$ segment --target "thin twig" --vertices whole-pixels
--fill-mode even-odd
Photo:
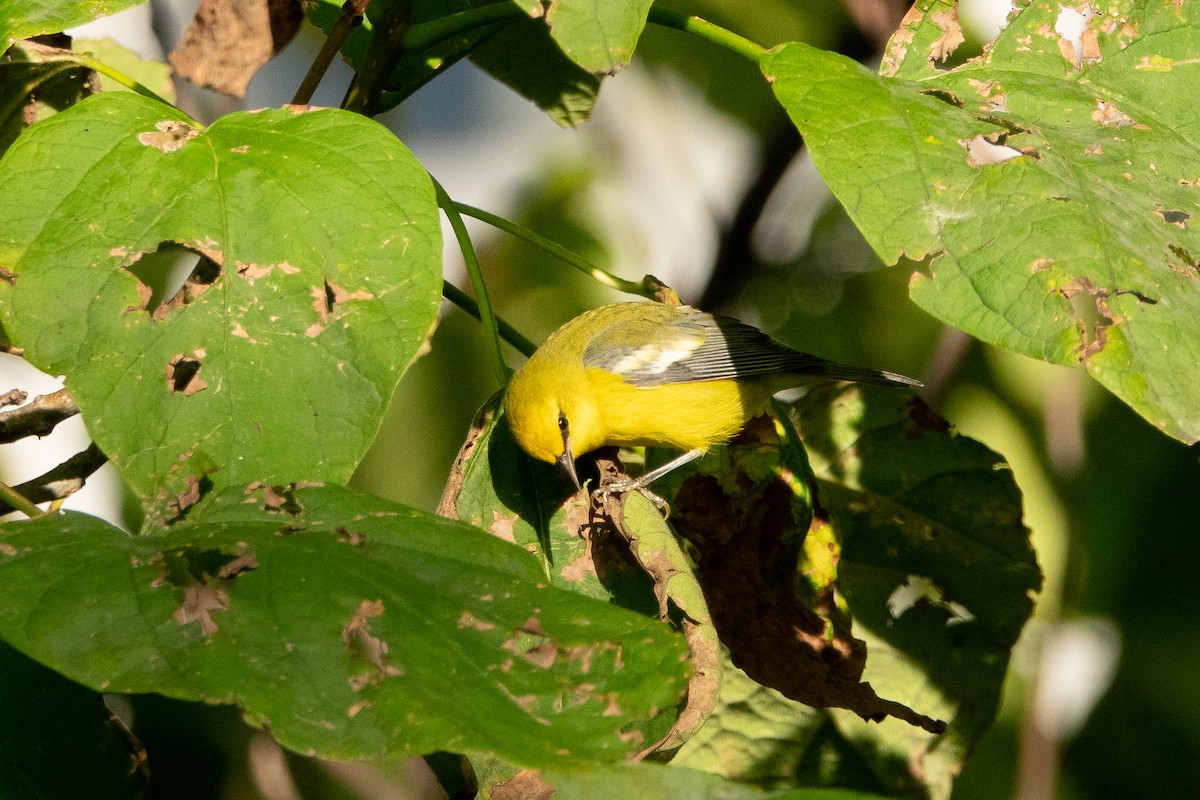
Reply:
[[[49,471],[38,477],[12,488],[20,497],[30,504],[50,502],[67,497],[82,488],[89,477],[106,462],[107,458],[96,445],[92,444],[86,449]],[[25,509],[6,501],[7,497],[0,500],[0,514],[7,513],[17,509],[29,514]],[[44,513],[34,505],[33,509],[39,515]]]
[[[327,70],[351,31],[361,23],[369,0],[346,0],[341,13],[297,90],[292,100],[292,105],[307,105],[318,87]]]
[[[462,214],[473,217],[530,243],[555,256],[600,283],[618,291],[659,300],[658,292],[662,284],[651,276],[646,276],[639,283],[620,278],[588,261],[557,243],[526,228],[487,211],[461,203],[455,202],[455,209]]]
[[[36,397],[30,403],[11,410],[0,412],[0,443],[10,443],[29,436],[45,436],[52,432],[59,423],[79,413],[78,407],[65,388],[53,393]]]
[[[494,373],[501,388],[508,382],[509,370],[503,359],[500,344],[498,324],[488,296],[479,261],[464,222],[455,203],[448,195],[440,184],[434,179],[433,181],[439,204],[445,214],[456,236],[473,289],[479,306],[480,318]]]
[[[531,356],[536,349],[536,345],[503,319],[497,315],[496,320],[500,337],[526,356]],[[479,321],[481,316],[478,304],[468,295],[456,286],[444,280],[443,285],[443,296],[449,301]]]
[[[38,506],[15,489],[0,481],[0,506],[9,505],[9,511],[14,510],[19,511],[30,518],[40,517],[46,514]]]
[[[343,103],[345,109],[368,116],[374,116],[377,112],[379,99],[395,67],[404,53],[403,39],[410,26],[412,0],[394,0],[386,5],[382,17],[375,25],[370,46]]]
[[[418,52],[477,28],[525,16],[525,12],[515,3],[491,3],[441,17],[425,22],[411,25],[402,37],[402,44],[407,51]]]
[[[17,389],[12,389],[0,395],[0,407],[15,406],[23,405],[28,397],[28,393],[23,390]]]

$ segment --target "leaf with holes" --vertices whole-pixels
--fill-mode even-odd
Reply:
[[[587,496],[576,491],[559,468],[530,458],[516,443],[506,419],[498,409],[500,397],[496,395],[481,409],[451,474],[438,510],[443,516],[460,519],[537,554],[552,585],[651,615],[659,613],[651,579],[637,562],[628,545],[607,526],[593,524]],[[586,459],[579,464],[584,471],[591,469]]]
[[[934,66],[961,42],[953,5],[945,0],[921,0],[892,39],[880,77],[845,58],[800,44],[787,44],[765,57],[762,67],[807,143],[825,180],[884,262],[929,259],[927,271],[913,276],[912,299],[938,318],[989,342],[1047,361],[1083,365],[1101,383],[1163,431],[1186,442],[1200,439],[1200,398],[1193,381],[1200,350],[1200,215],[1200,118],[1194,100],[1200,89],[1200,26],[1191,7],[1163,0],[1115,2],[1087,18],[1055,4],[1032,4],[1022,9],[985,54],[949,71]],[[1079,19],[1078,36],[1069,36],[1071,14]]]
[[[852,634],[867,643],[866,678],[881,695],[912,704],[951,723],[940,738],[893,719],[874,724],[839,709],[829,712],[839,735],[869,763],[890,794],[919,793],[948,798],[951,782],[975,743],[995,717],[1010,652],[1033,609],[1033,595],[1041,588],[1041,575],[1022,515],[1021,495],[1003,458],[976,441],[950,432],[948,424],[918,400],[890,392],[844,385],[816,388],[795,407],[799,429],[811,459],[819,503],[827,511],[836,547],[836,587],[854,621]]]
[[[440,288],[440,232],[431,181],[410,152],[379,124],[339,110],[272,110],[226,115],[205,130],[177,111],[136,94],[100,94],[29,129],[0,161],[0,194],[22,202],[0,204],[0,310],[5,328],[33,364],[52,374],[63,374],[93,436],[156,519],[170,518],[195,499],[198,486],[306,479],[346,481],[365,451],[398,380],[421,346],[435,318]],[[181,288],[157,298],[145,265],[166,243],[174,243],[201,256]]]
[[[0,525],[0,583],[6,590],[0,609],[0,635],[18,649],[79,682],[105,692],[156,692],[179,698],[237,705],[290,749],[333,758],[395,757],[443,750],[489,752],[526,766],[576,759],[620,761],[645,745],[636,727],[677,703],[689,672],[682,638],[662,622],[547,585],[539,562],[521,549],[470,526],[334,486],[280,487],[253,485],[216,493],[195,520],[182,521],[167,532],[133,537],[95,518],[75,513]]]

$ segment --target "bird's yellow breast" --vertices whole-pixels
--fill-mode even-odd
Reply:
[[[601,411],[589,430],[577,429],[572,432],[581,440],[580,453],[602,444],[633,446],[662,446],[689,450],[702,449],[727,441],[741,429],[748,418],[760,412],[771,395],[771,389],[761,382],[724,380],[660,385],[648,388],[632,385],[619,376],[601,369],[591,368],[585,370],[588,391]]]

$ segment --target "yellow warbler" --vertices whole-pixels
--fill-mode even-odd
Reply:
[[[624,302],[600,307],[578,316],[556,330],[513,377],[506,390],[504,408],[516,441],[528,454],[540,460],[558,463],[579,486],[573,459],[602,445],[671,447],[687,451],[683,456],[640,478],[639,487],[734,436],[750,418],[763,411],[770,397],[780,390],[817,380],[843,380],[890,386],[921,386],[918,381],[891,372],[840,365],[784,346],[750,325],[687,307],[648,302]]]

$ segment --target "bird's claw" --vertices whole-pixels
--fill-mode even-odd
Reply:
[[[670,504],[661,497],[647,489],[640,480],[626,477],[622,477],[609,482],[592,492],[592,497],[601,505],[606,504],[610,495],[627,493],[633,491],[638,491],[655,505],[659,510],[664,512],[664,518],[668,517],[670,512]]]

